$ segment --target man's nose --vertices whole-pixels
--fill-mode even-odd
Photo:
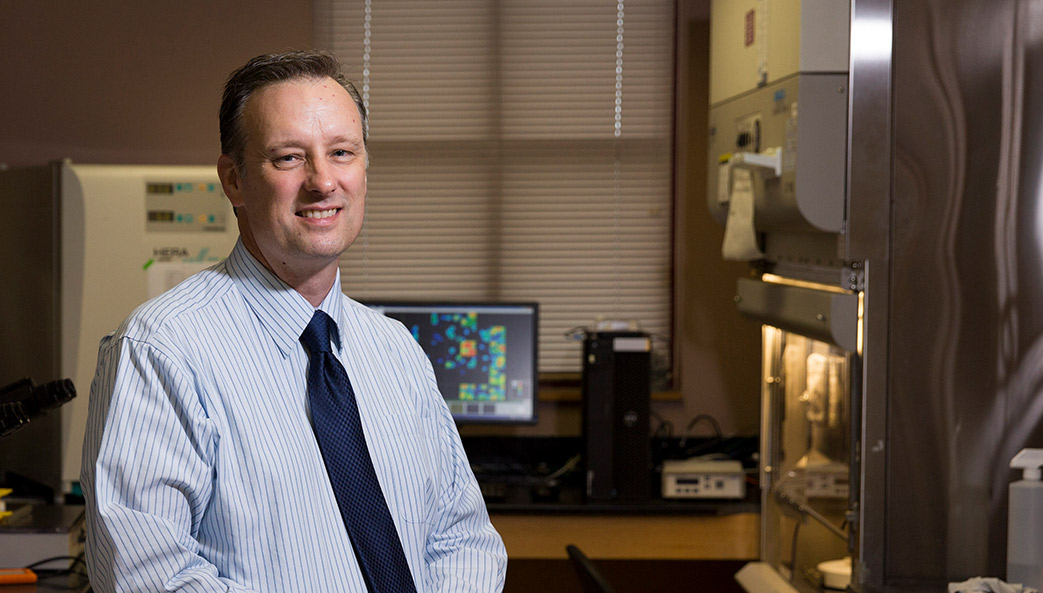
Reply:
[[[307,180],[307,190],[324,195],[331,193],[334,189],[336,185],[331,166],[322,159],[314,159],[309,162],[309,172]]]

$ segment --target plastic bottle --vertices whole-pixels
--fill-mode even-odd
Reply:
[[[1009,488],[1007,557],[1007,582],[1013,584],[1017,583],[1043,591],[1043,483],[1040,469],[1043,464],[1043,449],[1026,449],[1022,450],[1012,458],[1009,467],[1023,469],[1023,479],[1012,483]]]

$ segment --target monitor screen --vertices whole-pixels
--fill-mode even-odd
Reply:
[[[370,300],[366,305],[402,322],[430,358],[440,391],[458,423],[484,422],[531,423],[536,421],[538,317],[538,306],[534,303],[480,303],[384,302]]]

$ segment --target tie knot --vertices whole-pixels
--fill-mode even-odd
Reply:
[[[300,341],[308,350],[311,355],[320,352],[331,352],[330,340],[331,335],[337,337],[337,331],[336,323],[324,312],[320,310],[316,310],[310,322],[300,336]]]

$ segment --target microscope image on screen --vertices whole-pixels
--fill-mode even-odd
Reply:
[[[534,303],[466,303],[366,301],[367,306],[401,322],[411,334],[431,362],[439,390],[456,422],[493,422],[531,424],[536,420],[536,395],[538,380],[538,305]]]
[[[502,401],[522,396],[523,385],[513,381],[508,385],[506,372],[507,364],[507,326],[497,323],[481,324],[477,312],[444,313],[432,312],[427,320],[414,323],[408,326],[414,337],[428,352],[443,390],[443,396],[451,398],[455,395],[447,389],[456,389],[455,398],[463,401]],[[455,378],[450,382],[441,381],[443,375]]]

